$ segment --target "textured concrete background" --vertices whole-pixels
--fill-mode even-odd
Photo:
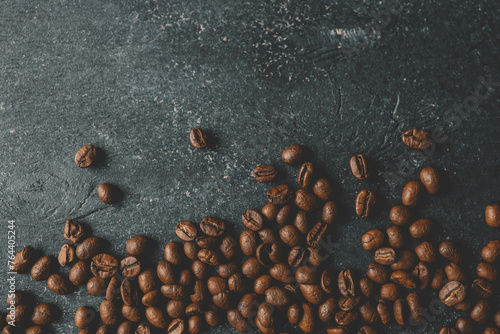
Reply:
[[[292,143],[304,143],[336,185],[337,199],[342,205],[344,217],[335,230],[335,251],[330,265],[336,269],[351,268],[363,273],[372,257],[361,249],[359,238],[372,227],[388,228],[388,208],[398,203],[402,187],[409,180],[416,179],[422,166],[434,165],[444,172],[447,186],[442,194],[430,198],[417,214],[435,219],[439,230],[431,237],[434,242],[447,238],[460,241],[470,254],[470,267],[476,267],[482,246],[500,233],[485,226],[483,214],[486,203],[500,200],[499,175],[500,3],[493,1],[416,2],[295,0],[249,1],[153,1],[5,0],[0,2],[0,141],[0,208],[4,235],[8,219],[16,220],[18,250],[29,243],[43,254],[56,255],[64,240],[62,234],[65,219],[72,218],[84,222],[94,235],[109,240],[110,251],[119,256],[125,255],[124,242],[139,233],[151,236],[159,243],[153,259],[161,259],[161,247],[175,237],[173,229],[178,220],[200,221],[206,214],[221,217],[241,229],[240,216],[246,208],[260,208],[265,202],[266,185],[255,183],[250,173],[259,162],[278,165],[285,181],[293,184],[297,170],[280,162],[281,150]],[[27,274],[17,279],[18,287],[34,292],[41,302],[56,303],[64,314],[52,327],[55,333],[77,333],[72,316],[80,305],[99,305],[101,298],[91,298],[84,288],[69,296],[55,296],[43,282],[33,282]],[[401,133],[414,127],[443,132],[434,152],[423,154],[408,149],[400,141]],[[351,177],[348,162],[351,155],[362,151],[374,159],[378,172],[369,182],[360,182]],[[356,193],[367,186],[376,192],[379,204],[376,216],[370,219],[358,219],[353,212]],[[105,160],[95,168],[78,169],[72,161],[76,150],[90,142],[105,151]],[[188,144],[188,133],[191,127],[203,127],[218,137],[217,149],[196,151]],[[99,201],[95,189],[100,182],[112,182],[124,190],[123,202],[109,207]],[[473,101],[475,87],[490,75],[493,82],[489,96],[468,112],[453,111],[454,105]],[[424,332],[433,333],[460,313],[448,310],[431,320]],[[379,332],[402,333],[400,328],[393,325]],[[0,263],[6,263],[6,249],[0,251]],[[225,326],[211,333],[234,332]],[[425,304],[437,295],[428,292]],[[0,276],[5,281],[6,264]]]

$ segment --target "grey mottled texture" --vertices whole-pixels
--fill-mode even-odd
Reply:
[[[448,237],[461,242],[470,254],[470,268],[477,264],[481,247],[500,232],[487,227],[482,216],[487,202],[500,201],[499,182],[499,83],[478,108],[466,115],[446,112],[473,94],[480,77],[491,75],[494,82],[500,82],[500,5],[494,1],[406,1],[395,7],[385,1],[187,1],[51,0],[47,1],[7,0],[0,2],[0,142],[0,204],[2,235],[6,235],[6,221],[16,219],[18,250],[28,243],[45,254],[56,255],[64,240],[62,234],[65,218],[82,220],[94,235],[108,239],[110,251],[123,257],[125,240],[139,233],[154,237],[158,245],[154,258],[161,259],[161,247],[175,236],[173,229],[178,220],[200,221],[206,214],[221,217],[241,230],[240,215],[247,208],[260,208],[265,202],[266,185],[255,183],[250,174],[259,162],[278,165],[285,180],[293,185],[297,169],[286,166],[279,160],[282,148],[296,142],[305,144],[313,153],[313,158],[336,184],[336,197],[343,209],[343,219],[336,228],[331,266],[337,269],[350,267],[362,273],[371,261],[370,254],[361,250],[359,238],[372,227],[389,228],[388,209],[398,203],[404,182],[417,178],[421,166],[434,165],[444,172],[447,186],[442,194],[430,198],[417,214],[435,219],[439,231],[430,238],[435,242]],[[51,293],[43,282],[32,282],[28,274],[18,278],[18,287],[35,293],[40,301],[55,303],[64,313],[52,328],[56,333],[78,333],[72,320],[78,306],[86,304],[97,307],[101,299],[90,297],[84,288],[65,298]],[[429,156],[410,150],[400,142],[401,133],[413,127],[443,131],[445,138]],[[369,182],[358,182],[350,173],[348,162],[351,155],[362,151],[374,159],[378,172]],[[356,193],[365,187],[375,190],[379,201],[377,215],[371,219],[355,218],[353,205]],[[90,142],[105,151],[105,160],[97,167],[78,169],[72,160],[76,150]],[[199,126],[212,132],[219,142],[215,150],[195,151],[188,143],[188,130]],[[108,207],[99,201],[95,189],[100,182],[113,182],[126,193],[123,202]],[[425,330],[428,334],[455,319],[458,313],[449,310],[436,316]],[[393,325],[379,332],[402,333],[400,327]],[[0,263],[6,264],[6,249],[0,251]],[[425,305],[437,295],[426,294]],[[210,332],[228,332],[228,326]],[[2,266],[0,277],[4,281],[6,269]],[[418,333],[417,326],[407,332]],[[2,282],[2,300],[6,293]]]

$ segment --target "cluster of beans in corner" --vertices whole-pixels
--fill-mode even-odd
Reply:
[[[305,149],[300,145],[293,145],[284,150],[282,158],[286,164],[300,166],[296,180],[300,187],[296,192],[283,183],[267,190],[268,203],[259,211],[248,208],[240,218],[246,228],[238,238],[230,234],[224,221],[214,217],[204,217],[199,224],[185,221],[177,223],[175,231],[181,242],[168,242],[164,248],[164,260],[156,264],[149,264],[152,240],[142,235],[133,236],[126,243],[127,256],[120,260],[105,251],[105,240],[87,234],[81,223],[70,219],[65,222],[64,237],[69,243],[63,245],[57,258],[46,256],[36,260],[36,252],[29,246],[16,254],[14,262],[18,273],[30,272],[35,281],[47,281],[48,288],[56,294],[66,295],[85,285],[90,295],[102,298],[98,313],[90,306],[82,306],[75,313],[74,320],[81,334],[145,334],[165,332],[173,334],[198,333],[227,321],[240,332],[247,333],[259,330],[266,334],[293,332],[297,326],[302,332],[318,332],[320,323],[326,323],[328,334],[375,334],[374,324],[388,324],[392,318],[401,325],[406,325],[408,316],[417,321],[421,315],[418,291],[431,287],[437,291],[445,304],[470,313],[470,318],[460,317],[454,328],[444,328],[440,333],[479,333],[474,321],[481,324],[491,320],[500,328],[500,312],[487,299],[492,295],[497,276],[495,263],[500,256],[500,241],[492,241],[482,251],[483,262],[477,266],[477,277],[467,289],[460,266],[462,257],[454,242],[445,241],[439,245],[439,253],[450,262],[444,269],[432,268],[437,256],[432,244],[424,241],[414,251],[404,250],[403,226],[411,222],[411,207],[416,206],[425,188],[431,194],[439,192],[439,175],[435,169],[428,167],[421,172],[421,182],[412,181],[404,188],[401,205],[391,209],[390,220],[395,224],[384,233],[378,230],[369,231],[362,238],[363,248],[375,252],[375,262],[367,269],[367,276],[359,279],[348,268],[336,274],[324,265],[332,250],[330,236],[338,212],[330,182],[316,171],[313,163],[305,161]],[[20,328],[0,323],[4,334],[20,333],[31,334],[49,333],[47,326],[55,317],[55,307],[45,304],[35,306],[27,293],[18,291],[9,297],[8,304],[15,304]],[[369,217],[375,205],[375,197],[371,191],[363,190],[357,196],[355,205],[358,216]],[[428,147],[428,134],[420,130],[410,130],[403,135],[403,143],[418,150]],[[356,179],[363,180],[370,176],[369,162],[362,154],[351,158],[351,170]],[[85,145],[76,153],[75,162],[81,169],[91,166],[97,155],[96,147]],[[106,205],[120,200],[119,192],[113,185],[102,183],[97,189],[98,196]],[[410,225],[409,232],[416,239],[425,238],[433,227],[429,219],[419,219]],[[274,181],[278,172],[272,165],[259,165],[254,171],[255,180],[264,183]],[[209,148],[210,137],[200,128],[191,130],[189,140],[195,149]],[[486,222],[493,227],[500,226],[500,206],[493,204],[486,208]],[[375,295],[375,284],[380,284],[379,302],[375,305],[369,299]],[[58,273],[59,267],[72,266],[68,275]],[[482,333],[489,334],[499,333],[498,328],[489,327]],[[402,291],[410,291],[404,299]]]

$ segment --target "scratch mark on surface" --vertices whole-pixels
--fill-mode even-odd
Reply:
[[[340,120],[342,120],[342,116],[341,112],[343,104],[342,97],[342,93],[340,89],[339,90],[339,104],[337,112],[337,116],[338,114],[340,118]]]
[[[392,114],[393,119],[394,118],[396,114],[400,101],[400,95],[398,92],[396,104]]]

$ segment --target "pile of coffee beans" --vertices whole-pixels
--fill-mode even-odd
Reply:
[[[376,334],[382,326],[394,323],[404,326],[423,319],[422,291],[434,290],[443,304],[464,313],[455,323],[441,330],[439,334],[454,333],[499,333],[500,312],[492,300],[498,277],[496,264],[500,258],[500,240],[493,240],[483,248],[474,279],[470,280],[464,269],[464,257],[457,243],[448,239],[435,246],[427,239],[436,229],[433,221],[425,217],[415,217],[415,207],[422,206],[422,197],[439,193],[441,186],[441,175],[433,166],[422,169],[420,179],[408,182],[402,191],[401,202],[390,210],[389,219],[392,223],[386,230],[372,229],[361,237],[362,248],[373,253],[373,260],[363,276],[348,268],[335,273],[327,263],[332,251],[331,237],[340,213],[332,183],[307,158],[307,148],[297,144],[285,149],[282,154],[283,163],[298,167],[296,185],[280,184],[270,187],[266,193],[267,202],[260,209],[250,208],[241,214],[241,222],[245,229],[238,237],[232,235],[225,221],[215,217],[205,217],[198,223],[182,221],[176,225],[175,232],[180,241],[168,242],[164,248],[164,260],[156,264],[150,264],[151,240],[141,234],[130,238],[125,245],[127,256],[120,258],[106,252],[104,239],[88,235],[82,223],[69,219],[65,222],[63,235],[67,242],[62,245],[58,257],[46,256],[37,259],[35,250],[28,246],[14,256],[14,271],[20,274],[30,272],[34,281],[46,281],[49,289],[59,295],[69,294],[79,286],[86,286],[88,294],[102,299],[98,312],[89,306],[82,306],[75,312],[74,321],[81,334],[149,334],[161,330],[172,334],[199,333],[226,321],[240,332],[286,333],[296,327],[305,333],[318,332],[321,323],[326,324],[328,334]],[[24,292],[18,291],[6,301],[10,304],[15,299],[16,327],[0,322],[3,334],[18,333],[18,328],[25,328],[25,334],[41,334],[49,332],[47,325],[55,319],[55,308],[48,304],[34,305]],[[362,189],[356,197],[355,212],[360,218],[370,217],[376,208],[376,197],[370,189]],[[374,174],[369,158],[358,153],[350,159],[351,172],[357,180],[364,181]],[[403,134],[403,143],[413,149],[428,149],[432,144],[426,131],[414,129]],[[75,154],[75,163],[82,168],[90,167],[98,155],[97,148],[86,144]],[[254,169],[253,176],[258,183],[275,182],[278,169],[268,164],[261,164]],[[97,189],[98,196],[106,205],[119,201],[120,191],[111,184],[101,183]],[[197,127],[188,134],[191,145],[198,150],[209,147],[207,132]],[[500,227],[500,208],[497,203],[486,206],[485,217],[488,226]],[[59,269],[70,265],[69,275],[60,274]],[[412,247],[408,239],[413,239],[416,246]]]

